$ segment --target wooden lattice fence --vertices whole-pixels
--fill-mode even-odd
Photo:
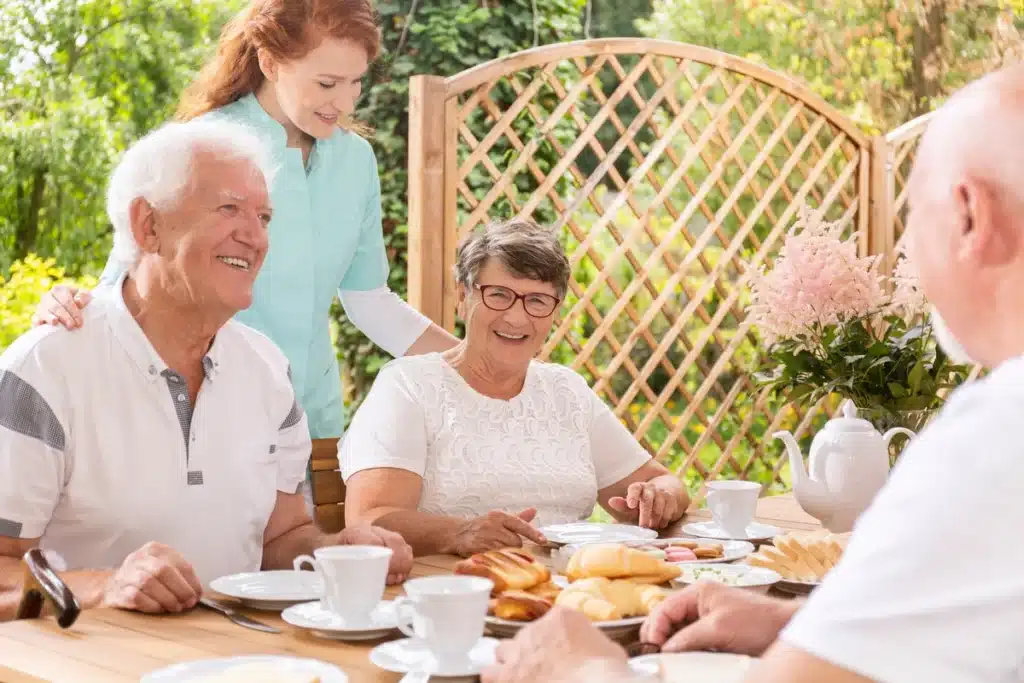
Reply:
[[[789,485],[778,447],[766,438],[779,427],[806,433],[815,416],[774,401],[753,386],[749,373],[760,343],[745,314],[752,272],[772,262],[802,203],[824,211],[829,220],[844,219],[857,234],[862,252],[890,253],[903,215],[890,207],[889,188],[903,187],[902,164],[913,152],[869,136],[800,83],[751,62],[708,49],[666,41],[606,39],[542,47],[506,57],[451,77],[414,76],[410,95],[409,294],[412,304],[449,329],[455,326],[454,253],[459,239],[481,223],[522,214],[562,230],[573,267],[570,294],[542,356],[580,370],[650,452],[685,475],[691,487],[717,477],[745,477],[780,487]],[[894,152],[893,174],[884,161]]]

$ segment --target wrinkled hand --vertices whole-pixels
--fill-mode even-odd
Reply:
[[[413,552],[411,546],[397,533],[377,527],[369,526],[347,527],[336,536],[337,545],[369,545],[384,546],[390,548],[393,552],[389,565],[388,585],[395,585],[400,584],[406,580],[411,572],[413,565]]]
[[[202,586],[190,564],[176,551],[162,544],[151,542],[129,555],[106,583],[102,600],[103,606],[112,607],[149,613],[179,612],[195,607],[202,593]]]
[[[598,669],[605,673],[609,681],[625,680],[629,675],[626,652],[602,633],[579,611],[556,606],[540,619],[519,631],[514,639],[503,641],[496,650],[496,664],[483,670],[482,683],[585,683],[594,683],[593,672]],[[587,674],[580,670],[588,663],[594,664],[594,668],[587,668]]]
[[[613,510],[627,516],[641,527],[656,529],[663,529],[682,515],[681,504],[678,496],[657,486],[650,482],[638,482],[632,484],[628,487],[626,497],[617,496],[610,499],[608,503]]]
[[[541,545],[546,544],[547,540],[531,523],[537,512],[535,508],[530,508],[514,515],[499,511],[493,511],[465,523],[456,532],[448,552],[467,557],[475,553],[504,548],[522,546],[522,537]]]
[[[660,645],[663,652],[715,650],[758,657],[771,645],[802,603],[798,601],[784,601],[763,596],[744,589],[726,586],[719,583],[703,581],[670,596],[658,606],[642,626],[640,637],[642,642]]]
[[[82,310],[91,300],[91,294],[88,290],[78,289],[64,285],[57,285],[42,297],[32,317],[32,325],[37,326],[45,324],[54,325],[62,325],[68,329],[76,329],[82,326],[83,321]]]

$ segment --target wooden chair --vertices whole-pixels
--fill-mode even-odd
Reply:
[[[315,439],[312,444],[311,467],[311,486],[314,509],[314,521],[324,533],[335,533],[342,530],[345,525],[344,507],[345,493],[345,486],[342,480],[337,453],[338,439]]]

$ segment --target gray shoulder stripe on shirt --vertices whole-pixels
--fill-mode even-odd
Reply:
[[[38,391],[28,383],[9,370],[0,370],[0,426],[39,440],[57,450],[65,450],[65,431],[50,406]]]
[[[292,427],[299,423],[303,415],[303,412],[297,401],[298,400],[293,400],[292,408],[279,429],[282,430]]]
[[[15,538],[19,538],[23,527],[22,523],[11,520],[0,518],[0,536],[5,536]]]

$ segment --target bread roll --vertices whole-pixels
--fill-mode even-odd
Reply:
[[[567,590],[560,592],[555,604],[580,611],[592,621],[607,621],[621,619],[622,614],[615,605],[600,596],[585,590]]]
[[[489,579],[494,583],[493,595],[498,595],[508,590],[525,590],[547,582],[551,579],[550,570],[538,561],[529,552],[518,549],[503,549],[476,554],[456,564],[454,571],[458,574],[478,576]]]
[[[493,613],[496,618],[514,621],[532,621],[538,619],[546,614],[554,604],[552,600],[542,598],[525,591],[511,590],[503,593],[494,600]]]
[[[676,566],[654,557],[644,551],[619,544],[594,544],[582,546],[571,558],[566,569],[566,573],[570,581],[592,577],[619,578],[629,578],[655,584],[665,583],[681,575],[681,570]]]

